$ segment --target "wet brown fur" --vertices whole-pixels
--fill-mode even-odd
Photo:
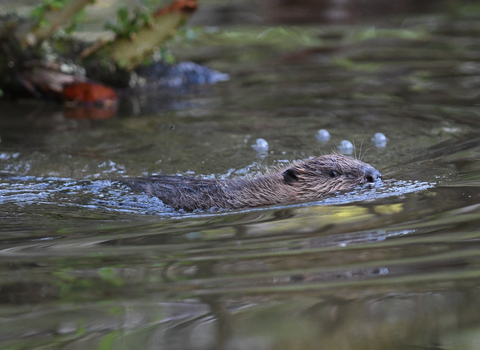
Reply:
[[[165,175],[153,176],[148,178],[128,179],[121,180],[132,188],[157,197],[170,206],[188,211],[215,208],[235,209],[316,200],[336,192],[353,189],[357,185],[381,180],[381,174],[371,166],[359,160],[337,154],[316,157],[292,163],[286,167],[269,169],[264,175],[257,177],[243,177],[225,180],[209,179],[203,179],[192,177]]]

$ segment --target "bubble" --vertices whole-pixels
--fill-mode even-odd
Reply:
[[[339,146],[337,146],[337,150],[338,149],[340,153],[349,155],[353,153],[354,146],[353,145],[350,141],[346,140],[343,140]]]
[[[259,153],[267,152],[269,150],[269,146],[267,141],[262,138],[258,138],[256,141],[256,143],[252,145],[252,148]]]
[[[330,139],[330,135],[328,131],[325,129],[321,129],[317,132],[316,136],[317,140],[321,142],[328,141]]]
[[[382,133],[377,133],[373,136],[375,137],[370,140],[373,141],[376,147],[386,147],[387,140],[386,136]]]

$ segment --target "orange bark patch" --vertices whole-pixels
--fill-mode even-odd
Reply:
[[[92,103],[109,101],[116,100],[117,96],[116,92],[112,89],[106,86],[97,83],[81,82],[70,84],[65,86],[61,94],[63,99],[69,101],[77,101],[81,103]]]

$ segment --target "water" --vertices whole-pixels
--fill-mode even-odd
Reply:
[[[290,28],[275,30],[253,27],[198,33],[198,40],[175,48],[178,56],[198,61],[230,76],[230,81],[195,88],[185,94],[155,95],[163,107],[154,112],[147,96],[133,96],[113,120],[67,120],[61,108],[32,101],[1,102],[0,131],[0,348],[14,349],[477,349],[480,339],[479,293],[480,141],[478,17],[470,14],[457,18],[432,15],[353,26]],[[354,154],[383,172],[384,184],[379,188],[355,190],[324,201],[234,211],[176,212],[156,199],[134,192],[116,180],[121,177],[163,173],[225,178],[258,173],[262,167],[334,151],[344,139],[356,145]],[[257,153],[252,147],[260,137],[268,143],[268,152]],[[378,146],[372,140],[378,132],[386,135],[386,146]],[[326,129],[331,136],[325,140],[316,139],[319,129]]]

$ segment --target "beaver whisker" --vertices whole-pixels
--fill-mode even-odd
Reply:
[[[372,147],[370,147],[366,149],[364,153],[361,157],[360,160],[362,161],[365,156],[366,155],[368,151],[372,149]]]

